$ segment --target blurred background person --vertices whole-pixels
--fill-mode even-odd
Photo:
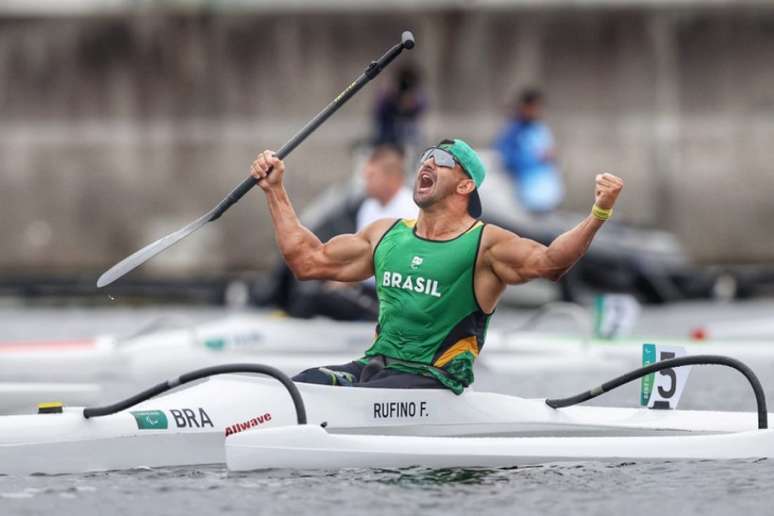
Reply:
[[[556,164],[556,152],[554,140],[551,130],[542,120],[543,98],[542,92],[535,88],[527,88],[520,94],[514,114],[497,137],[495,145],[501,156],[505,168],[514,181],[519,200],[527,211],[534,214],[541,214],[550,212],[557,208],[564,198],[564,185]]]
[[[409,155],[423,147],[421,132],[419,127],[420,119],[427,107],[427,98],[422,88],[420,74],[414,66],[402,66],[392,78],[392,82],[384,92],[378,97],[373,111],[374,123],[373,145],[391,144],[407,150]]]
[[[399,147],[391,144],[383,144],[376,147],[371,154],[363,169],[364,186],[367,197],[363,202],[357,212],[356,226],[358,231],[374,221],[384,218],[416,218],[417,212],[417,207],[413,200],[412,190],[406,185],[405,162],[405,155]]]

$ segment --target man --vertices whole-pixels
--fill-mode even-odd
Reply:
[[[547,213],[555,209],[562,201],[564,194],[564,186],[556,165],[556,155],[553,136],[549,128],[542,120],[543,97],[541,91],[534,89],[527,89],[521,95],[517,105],[515,117],[509,121],[497,139],[495,146],[500,153],[504,166],[515,182],[520,203],[528,211],[535,214]]]
[[[383,218],[415,218],[417,213],[417,207],[414,203],[412,193],[405,185],[404,161],[405,157],[402,151],[394,145],[384,144],[374,148],[365,165],[363,171],[364,186],[367,197],[358,210],[356,223],[357,231],[364,229],[368,224]]]
[[[410,66],[403,66],[393,77],[388,89],[378,96],[373,112],[375,133],[373,140],[373,144],[390,144],[416,151],[421,139],[420,119],[427,107],[427,98],[422,89],[421,78],[417,70]]]
[[[343,365],[309,369],[296,376],[294,381],[340,385],[398,388],[447,388],[458,394],[473,381],[472,364],[483,346],[489,320],[506,285],[515,285],[537,278],[559,279],[585,252],[603,221],[609,218],[624,181],[610,174],[597,175],[595,190],[596,201],[588,218],[546,246],[480,221],[481,205],[477,190],[485,178],[485,169],[475,151],[461,139],[445,140],[422,155],[414,186],[414,200],[420,209],[417,220],[387,219],[376,221],[355,234],[339,235],[324,244],[299,222],[283,186],[284,164],[267,149],[252,163],[251,172],[266,195],[280,252],[298,279],[325,279],[339,281],[360,281],[375,274],[380,305],[376,338],[362,359]]]

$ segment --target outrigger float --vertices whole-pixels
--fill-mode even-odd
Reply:
[[[566,399],[531,399],[469,390],[458,397],[444,390],[346,388],[294,383],[277,369],[256,364],[218,366],[195,371],[158,385],[114,405],[86,409],[44,405],[38,415],[0,416],[0,474],[67,473],[147,467],[164,467],[226,463],[231,470],[275,468],[334,469],[346,467],[398,467],[416,465],[435,467],[500,467],[568,460],[606,460],[745,459],[774,457],[774,432],[768,429],[768,416],[763,389],[752,371],[736,359],[707,355],[664,360],[614,379],[594,389]],[[757,413],[590,407],[575,405],[655,371],[692,364],[718,364],[736,368],[751,382],[757,403]],[[258,373],[271,375],[278,381],[228,373]]]

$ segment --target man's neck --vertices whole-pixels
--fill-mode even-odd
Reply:
[[[457,237],[474,223],[475,219],[470,216],[465,210],[461,212],[447,209],[441,210],[429,210],[421,209],[416,224],[416,234],[423,238],[431,240],[446,240]]]

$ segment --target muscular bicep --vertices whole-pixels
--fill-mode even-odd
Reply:
[[[326,279],[338,281],[361,281],[373,275],[373,269],[371,247],[369,240],[363,235],[358,233],[341,235],[334,237],[323,245],[319,252],[318,261],[318,267],[321,276],[317,279]]]
[[[345,234],[336,236],[316,249],[305,257],[305,262],[301,269],[305,273],[296,275],[301,279],[316,279],[348,282],[361,281],[373,275],[373,244],[383,234],[388,224],[381,221],[377,221],[355,234]]]
[[[504,284],[520,284],[536,278],[556,279],[559,269],[552,264],[548,255],[546,246],[530,239],[520,237],[512,233],[501,230],[501,232],[486,253],[487,263],[493,272]]]

